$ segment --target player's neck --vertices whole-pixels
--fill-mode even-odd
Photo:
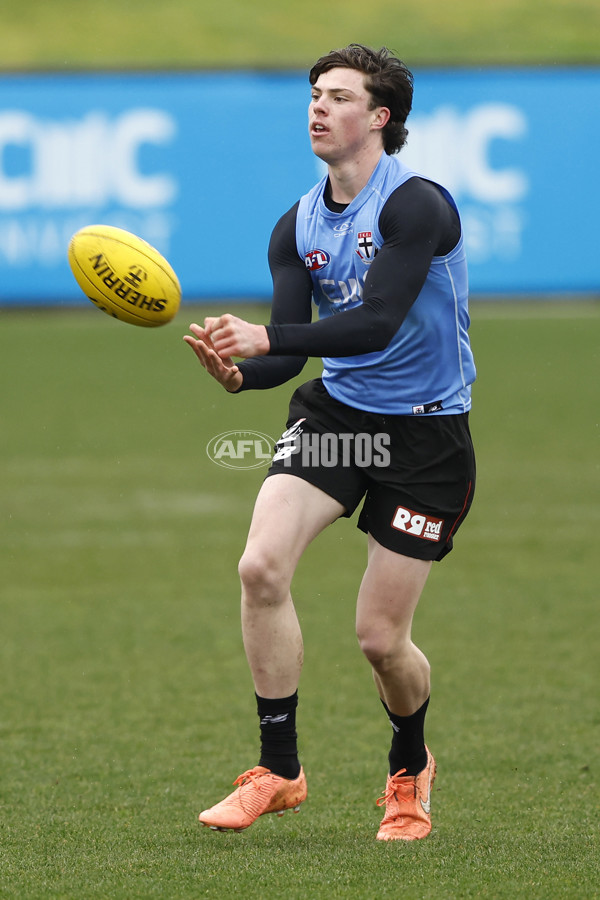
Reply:
[[[335,203],[348,204],[361,192],[368,182],[382,155],[382,151],[380,147],[376,153],[370,153],[360,157],[355,157],[351,160],[342,162],[338,164],[329,164],[328,168],[331,194],[331,198]]]

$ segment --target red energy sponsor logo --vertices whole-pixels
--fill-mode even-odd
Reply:
[[[306,268],[310,271],[316,271],[321,269],[328,265],[331,258],[329,252],[319,249],[315,249],[305,254],[305,262]]]
[[[419,513],[409,509],[399,506],[397,508],[391,523],[392,527],[405,533],[431,541],[439,542],[444,523],[444,520]]]

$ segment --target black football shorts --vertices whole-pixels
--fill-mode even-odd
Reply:
[[[467,413],[444,415],[383,415],[353,408],[330,397],[320,378],[298,387],[291,398],[286,429],[277,443],[268,475],[287,473],[303,478],[340,502],[345,508],[345,516],[351,516],[364,498],[356,527],[370,534],[384,547],[407,556],[427,560],[441,560],[452,548],[454,535],[469,511],[475,487],[475,460]]]

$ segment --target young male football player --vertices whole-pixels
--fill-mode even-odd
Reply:
[[[431,830],[430,801],[436,766],[424,738],[424,722],[430,694],[430,663],[410,638],[413,616],[432,564],[451,551],[454,536],[472,504],[476,469],[468,421],[475,370],[468,336],[467,273],[460,219],[453,199],[445,189],[410,170],[396,154],[406,141],[406,120],[412,105],[412,74],[394,54],[354,44],[321,57],[310,71],[309,135],[313,152],[327,164],[327,174],[278,221],[268,247],[274,294],[270,325],[255,325],[228,314],[192,325],[186,339],[207,371],[231,393],[276,386],[298,374],[309,356],[323,357],[323,377],[304,384],[292,395],[287,425],[258,496],[241,565],[243,640],[255,687],[261,738],[261,759],[234,782],[237,790],[200,815],[200,822],[217,830],[243,830],[263,814],[297,807],[307,796],[306,779],[298,757],[295,717],[303,655],[302,637],[290,591],[294,570],[307,545],[339,516],[350,516],[363,501],[357,525],[367,535],[368,561],[357,596],[356,623],[359,646],[371,665],[377,692],[393,728],[386,788],[378,803],[386,808],[377,836],[382,841],[423,839]],[[311,301],[318,305],[319,321],[311,322]],[[337,457],[330,455],[332,434],[339,442]],[[372,442],[370,455],[364,452],[366,439]]]

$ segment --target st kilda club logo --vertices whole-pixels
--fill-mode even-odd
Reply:
[[[358,245],[355,251],[364,262],[371,262],[374,258],[378,251],[378,248],[374,246],[372,232],[370,231],[363,231],[358,233],[357,238]]]

